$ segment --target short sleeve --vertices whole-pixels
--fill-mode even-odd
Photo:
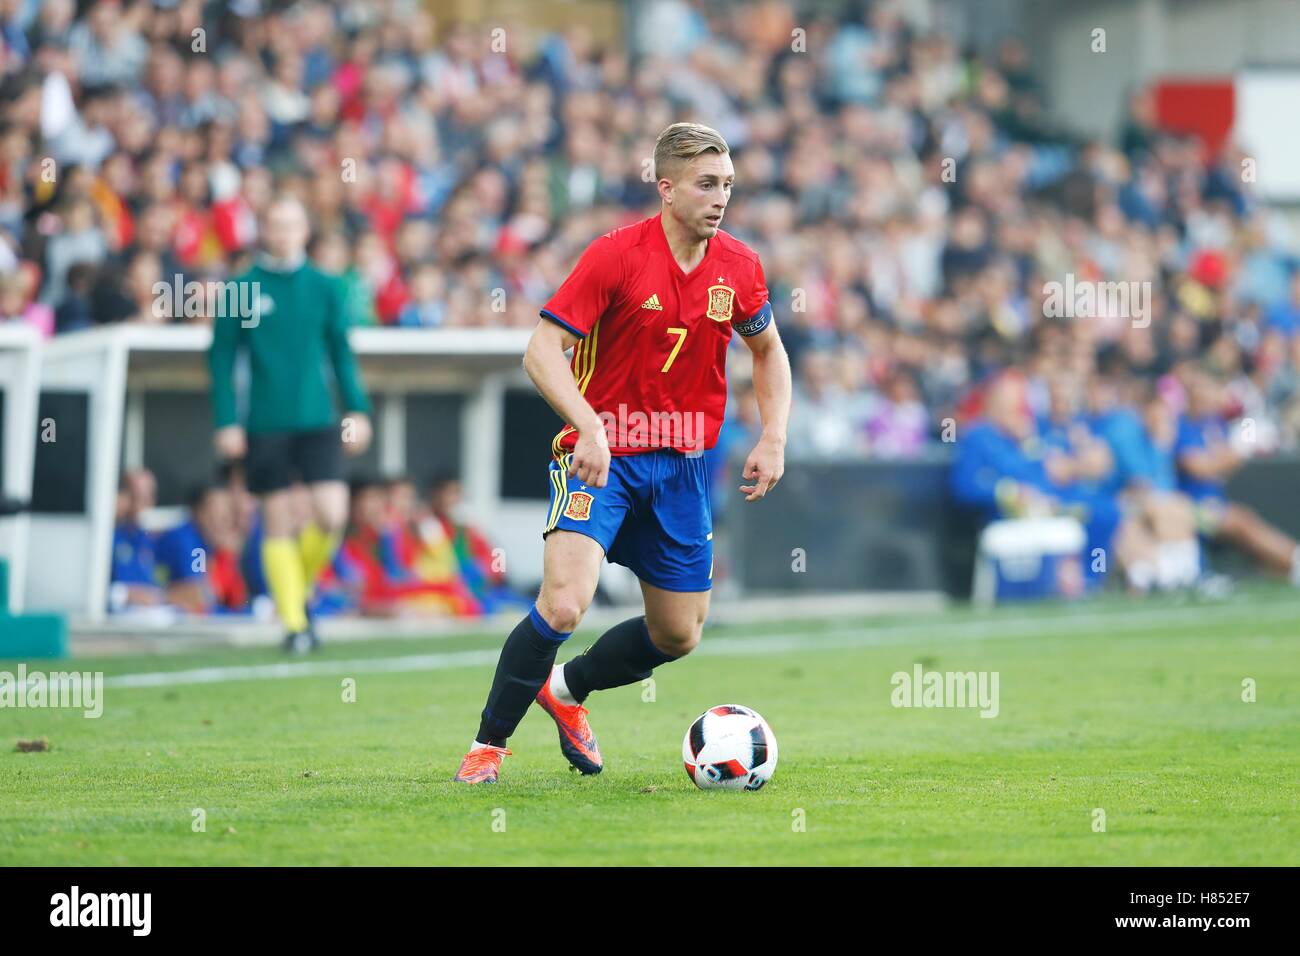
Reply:
[[[573,269],[556,292],[541,310],[540,315],[582,338],[588,334],[613,300],[621,278],[621,261],[612,239],[603,235],[588,246]]]
[[[747,337],[759,334],[771,323],[773,316],[764,273],[760,261],[755,257],[752,281],[742,295],[738,297],[738,314],[732,321],[732,325],[736,332]]]

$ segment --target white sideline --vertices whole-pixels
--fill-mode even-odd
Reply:
[[[928,638],[937,643],[1003,637],[1051,636],[1095,630],[1099,622],[1106,621],[1112,630],[1152,630],[1178,623],[1203,623],[1207,616],[1217,617],[1229,611],[1239,615],[1247,608],[1240,602],[1172,608],[1148,608],[1032,617],[944,622],[901,622],[751,636],[705,638],[697,654],[741,656],[895,645]],[[498,648],[479,650],[339,660],[287,662],[262,665],[236,665],[118,675],[105,678],[105,687],[142,688],[318,676],[421,672],[490,665],[498,659]],[[1252,621],[1300,618],[1296,604],[1281,602],[1248,609]]]

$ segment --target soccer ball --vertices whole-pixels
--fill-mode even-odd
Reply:
[[[757,790],[768,782],[776,767],[778,755],[776,738],[764,718],[752,709],[739,705],[727,704],[713,707],[692,723],[683,741],[683,757],[687,774],[698,787],[705,789]]]

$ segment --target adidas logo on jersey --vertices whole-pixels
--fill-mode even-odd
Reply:
[[[643,302],[641,308],[662,311],[663,308],[658,299],[657,293],[652,295]]]

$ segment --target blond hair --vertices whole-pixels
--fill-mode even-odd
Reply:
[[[656,141],[654,155],[655,173],[656,179],[671,177],[678,172],[680,165],[706,152],[729,153],[729,147],[722,135],[712,128],[696,123],[675,123],[662,130]]]

